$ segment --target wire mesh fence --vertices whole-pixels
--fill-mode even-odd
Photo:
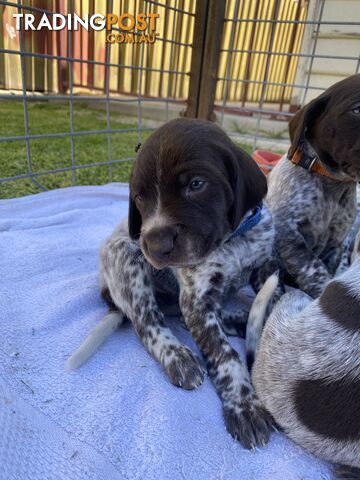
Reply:
[[[188,86],[188,59],[192,44],[184,41],[181,26],[191,31],[194,22],[193,3],[189,0],[175,0],[171,6],[147,0],[139,3],[138,8],[146,14],[159,13],[163,21],[155,43],[105,44],[105,32],[63,30],[58,32],[47,32],[47,44],[41,32],[18,31],[18,48],[0,48],[3,72],[18,61],[17,70],[21,76],[9,93],[9,88],[0,93],[1,111],[3,127],[0,135],[0,155],[5,158],[8,152],[13,152],[0,173],[1,196],[10,196],[14,187],[21,192],[34,192],[54,187],[85,183],[103,183],[116,180],[127,181],[131,161],[135,158],[135,148],[158,124],[143,120],[144,105],[150,105],[155,112],[162,111],[161,119],[165,121],[172,115],[170,105],[175,104],[184,109]],[[13,13],[31,12],[40,16],[44,13],[50,16],[59,11],[65,14],[76,11],[81,16],[84,2],[54,2],[52,9],[39,7],[47,2],[0,2],[3,9],[7,7],[7,26]],[[96,11],[105,14],[120,8],[120,1],[91,2],[90,14]],[[6,125],[6,114],[16,117],[14,125]],[[134,10],[133,2],[125,2],[124,9]],[[113,25],[112,31],[120,30]],[[47,162],[49,154],[52,161]]]
[[[288,146],[287,122],[298,108],[338,80],[360,70],[360,13],[359,0],[259,0],[220,0],[160,0],[94,0],[87,2],[76,0],[32,0],[0,1],[0,199],[62,186],[127,180],[137,144],[143,142],[149,133],[164,121],[190,110],[191,95],[208,104],[208,111],[215,111],[216,119],[231,136],[250,152],[259,147],[284,152]],[[122,10],[159,15],[156,42],[148,43],[106,44],[107,31],[66,30],[45,32],[14,29],[13,13],[32,13],[37,21],[44,12],[50,17],[56,13],[105,14]],[[210,118],[210,114],[196,108],[191,115]],[[191,82],[198,76],[198,90],[191,92]],[[218,49],[212,60],[208,64],[209,50]],[[220,40],[218,47],[213,41],[215,28]],[[215,80],[202,87],[205,76]],[[114,24],[110,32],[122,33]],[[215,4],[218,16],[211,16]]]
[[[235,0],[224,21],[231,24],[231,37],[223,40],[222,52],[223,58],[222,72],[218,76],[218,88],[222,89],[222,99],[214,104],[221,125],[229,128],[226,114],[231,114],[234,134],[241,140],[250,142],[253,151],[262,144],[280,151],[286,150],[288,142],[287,122],[298,109],[334,83],[354,73],[358,73],[360,65],[360,2],[352,1],[321,0],[306,2],[274,2],[267,10],[260,8],[259,2],[254,2],[257,6],[256,16],[244,18],[240,11],[241,2]],[[249,48],[232,48],[233,39],[239,36],[245,37],[249,29],[254,39]],[[258,37],[262,35],[265,27],[270,31],[266,44],[263,41],[262,48],[257,47]],[[251,77],[252,70],[261,68],[262,79]],[[248,121],[239,124],[235,118],[240,115],[248,117]],[[275,79],[273,73],[280,72]],[[242,68],[243,74],[238,73]],[[234,102],[233,97],[239,100]]]

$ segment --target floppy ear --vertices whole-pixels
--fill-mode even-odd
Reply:
[[[131,189],[136,163],[134,163],[131,171],[129,177],[129,185],[130,189],[129,194],[128,220],[128,227],[130,238],[134,240],[139,238],[142,224],[141,214],[136,206],[136,204],[131,195]]]
[[[131,197],[131,193],[129,196],[128,223],[128,225],[129,233],[131,239],[138,239],[140,235],[141,227],[142,224],[141,215],[139,211],[136,206],[135,202]]]
[[[323,113],[330,98],[330,95],[320,95],[296,113],[289,123],[289,132],[291,144],[288,154],[289,158],[293,156],[297,148],[304,142],[306,135],[319,117]]]
[[[233,144],[232,153],[229,163],[230,175],[230,181],[234,196],[234,201],[229,213],[229,219],[233,229],[237,227],[246,212],[254,208],[261,203],[267,192],[267,182],[265,176],[251,156]]]

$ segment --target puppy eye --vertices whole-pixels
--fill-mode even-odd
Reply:
[[[356,114],[360,114],[360,105],[352,109],[352,113]]]
[[[193,180],[192,180],[189,185],[189,189],[192,191],[198,191],[202,189],[205,183],[205,181],[197,179]]]

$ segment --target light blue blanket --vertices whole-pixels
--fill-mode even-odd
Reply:
[[[307,453],[280,434],[274,434],[269,445],[254,452],[245,451],[225,430],[220,402],[209,379],[196,391],[185,391],[171,385],[156,362],[147,354],[128,323],[115,333],[82,368],[69,374],[65,370],[65,361],[108,309],[98,295],[98,251],[100,243],[127,213],[127,185],[112,184],[101,187],[75,187],[12,200],[0,200],[0,272],[0,480],[101,480],[331,480],[329,467]],[[172,327],[178,336],[195,350],[195,346],[187,331],[172,321]],[[232,338],[233,345],[241,351],[241,340]]]

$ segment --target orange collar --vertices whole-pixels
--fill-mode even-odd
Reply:
[[[327,177],[333,178],[329,172],[321,165],[317,156],[310,157],[304,158],[303,152],[301,149],[297,148],[294,153],[290,160],[293,164],[301,166],[310,172],[314,172]]]
[[[303,151],[299,148],[297,148],[294,153],[292,157],[288,157],[291,162],[295,165],[298,165],[310,172],[314,172],[320,175],[330,178],[336,181],[347,182],[352,180],[342,180],[334,176],[325,169],[320,162],[318,157],[316,155],[312,157],[308,157],[305,155],[303,155]]]

